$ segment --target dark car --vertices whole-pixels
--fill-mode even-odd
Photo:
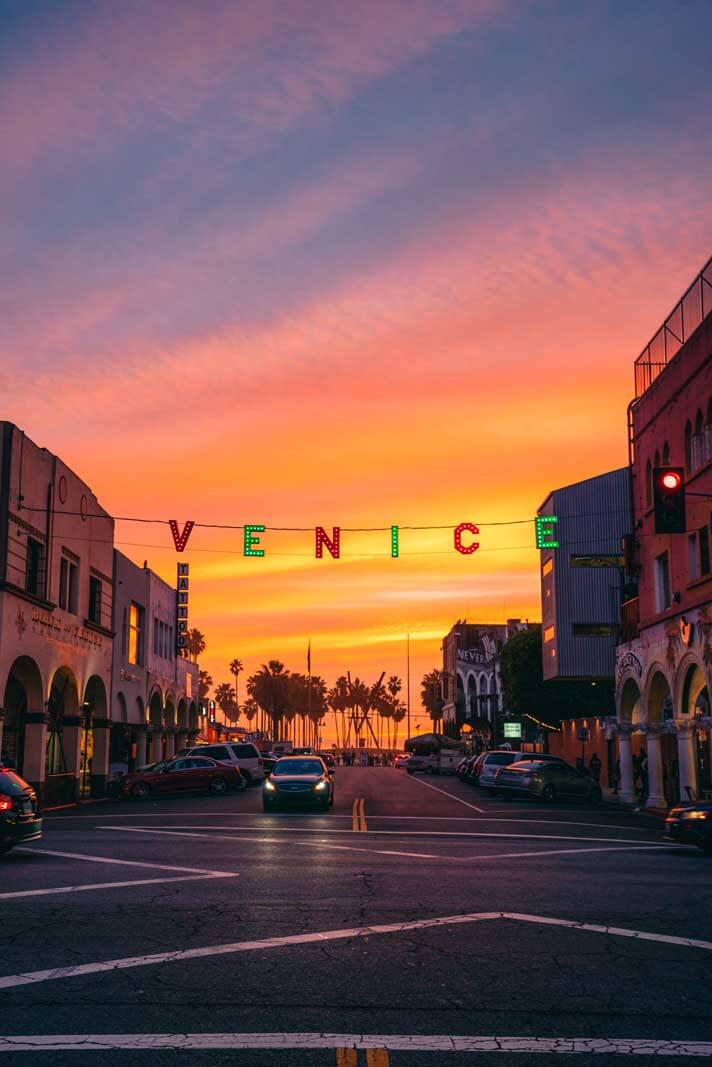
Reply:
[[[121,778],[121,791],[123,796],[129,796],[135,799],[145,799],[150,796],[207,791],[214,795],[223,795],[231,789],[240,790],[244,788],[244,780],[239,768],[219,763],[215,760],[207,757],[184,756],[177,759],[162,761]]]
[[[335,758],[331,754],[319,752],[317,755],[325,764],[330,773],[333,774],[336,766]]]
[[[17,774],[14,770],[0,766],[0,854],[7,853],[16,845],[25,843],[40,838],[42,834],[42,822],[34,789]]]
[[[664,839],[677,843],[694,845],[708,855],[712,855],[712,801],[703,801],[673,808],[666,817]]]
[[[584,771],[580,771],[561,760],[542,760],[532,759],[517,762],[501,767],[494,780],[495,792],[506,797],[516,794],[533,796],[548,802],[554,802],[558,800],[577,800],[599,803],[602,798],[600,786],[593,778]]]
[[[325,811],[333,804],[334,796],[333,778],[322,759],[316,756],[292,756],[279,759],[263,786],[263,808],[265,812],[270,812],[280,807],[291,806],[317,806]]]

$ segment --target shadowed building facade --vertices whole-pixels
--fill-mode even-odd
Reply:
[[[710,688],[712,676],[712,259],[696,279],[636,362],[636,395],[629,412],[634,530],[631,563],[638,576],[638,594],[622,604],[622,643],[617,647],[616,670],[617,729],[620,753],[621,795],[627,802],[635,799],[633,758],[644,753],[647,757],[647,805],[654,808],[712,793],[710,770],[712,719],[710,712]],[[686,532],[656,534],[653,501],[653,470],[670,465],[683,468],[686,494]]]
[[[89,488],[61,459],[36,444],[12,423],[0,422],[0,745],[0,751],[37,790],[42,805],[49,806],[103,793],[106,784],[109,748],[109,702],[113,642],[112,619],[113,588],[112,565],[114,523]]]

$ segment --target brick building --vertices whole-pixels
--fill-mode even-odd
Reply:
[[[630,406],[629,419],[632,474],[633,541],[631,566],[638,579],[638,593],[623,604],[621,642],[616,651],[616,699],[622,799],[633,801],[633,756],[646,752],[648,764],[648,806],[661,807],[711,791],[710,764],[710,686],[712,682],[712,569],[711,565],[712,515],[712,259],[692,284],[635,363],[636,397]],[[685,467],[686,533],[656,534],[653,507],[652,471],[663,464]]]

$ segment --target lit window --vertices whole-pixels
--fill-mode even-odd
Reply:
[[[548,576],[553,570],[553,559],[549,558],[544,564],[542,568],[542,577]]]
[[[60,567],[59,593],[58,602],[61,609],[77,614],[78,576],[78,566],[66,552],[61,556]]]
[[[128,663],[138,665],[142,664],[143,642],[143,622],[144,612],[143,608],[132,602],[129,609],[128,642]]]
[[[549,626],[545,628],[543,635],[544,641],[546,643],[553,641],[555,638],[555,626]]]

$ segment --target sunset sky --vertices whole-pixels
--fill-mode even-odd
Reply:
[[[352,4],[301,0],[142,0],[135,2],[0,0],[0,382],[3,415],[80,472],[112,514],[290,527],[480,524],[532,517],[550,489],[626,463],[626,406],[632,395],[634,359],[712,251],[712,95],[710,73],[712,6],[708,1],[533,2],[493,0],[356,0]],[[217,682],[228,680],[227,662],[238,655],[249,674],[270,657],[303,671],[310,637],[313,668],[331,683],[338,673],[405,675],[405,633],[411,633],[413,707],[423,672],[440,664],[440,640],[457,618],[497,622],[513,616],[540,618],[534,525],[481,527],[479,553],[458,556],[448,530],[402,533],[400,559],[391,560],[388,534],[342,534],[342,560],[314,559],[314,533],[265,533],[265,559],[244,559],[240,532],[195,530],[190,541],[191,621],[207,635],[205,665]],[[176,557],[167,527],[117,523],[118,547],[173,582]]]

